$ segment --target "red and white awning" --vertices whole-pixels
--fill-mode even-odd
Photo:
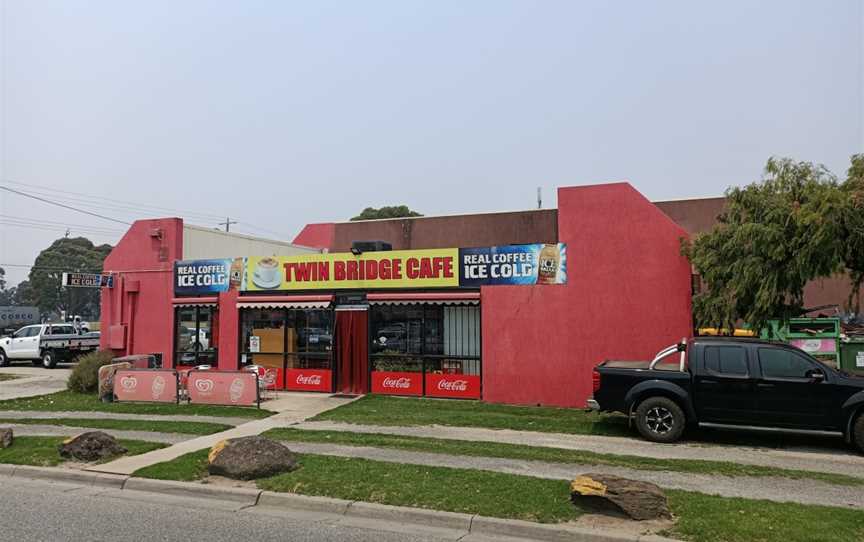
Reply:
[[[413,305],[417,304],[436,305],[480,305],[480,292],[455,292],[453,293],[373,293],[367,294],[367,300],[370,305]]]
[[[330,306],[333,300],[333,295],[311,295],[309,296],[248,296],[239,298],[237,302],[237,307],[249,309],[254,308],[261,309],[284,308],[304,309],[317,308],[325,308]]]
[[[218,303],[218,298],[214,296],[209,296],[207,297],[173,298],[172,303],[174,307],[215,307]]]

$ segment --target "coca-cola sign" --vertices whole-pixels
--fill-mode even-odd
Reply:
[[[325,369],[288,369],[286,372],[286,389],[298,391],[311,391],[332,392],[332,371]]]
[[[418,396],[422,395],[422,377],[421,373],[407,372],[392,372],[372,371],[372,393],[400,395],[409,395]]]
[[[432,397],[480,398],[481,394],[481,380],[479,375],[447,374],[426,374],[426,395]]]
[[[114,379],[114,394],[118,401],[163,402],[174,403],[178,402],[178,384],[177,373],[173,370],[130,370],[117,370]]]

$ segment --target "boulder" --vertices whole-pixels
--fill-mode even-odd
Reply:
[[[10,447],[13,443],[13,432],[12,428],[0,428],[0,449],[6,448]]]
[[[611,511],[621,513],[634,520],[646,520],[672,517],[668,506],[667,499],[661,488],[652,483],[628,479],[606,474],[597,474],[589,473],[577,477],[571,483],[571,501],[580,508],[591,509],[596,511],[607,512]]]
[[[91,432],[86,432],[68,439],[58,446],[58,451],[62,457],[76,459],[82,461],[95,461],[110,457],[117,455],[125,454],[128,450],[121,446],[113,436],[101,431],[95,431]]]
[[[221,441],[213,447],[208,457],[208,472],[212,475],[218,475],[240,480],[248,480],[266,477],[293,470],[297,467],[297,459],[294,453],[280,443],[262,436],[257,435]]]

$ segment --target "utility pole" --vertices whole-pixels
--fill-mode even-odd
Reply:
[[[541,187],[537,187],[537,209],[542,209],[542,202]]]
[[[226,221],[218,223],[218,225],[222,226],[223,224],[225,227],[225,232],[230,232],[230,225],[239,223],[237,221],[233,221],[229,218],[231,217],[226,217]]]

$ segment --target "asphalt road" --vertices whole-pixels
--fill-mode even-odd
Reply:
[[[0,368],[0,373],[16,375],[17,379],[0,382],[0,400],[47,394],[66,389],[66,382],[73,366],[69,364],[60,364],[57,369],[50,370],[39,367],[32,367],[28,362],[25,366],[16,361],[16,364],[8,367]]]
[[[4,479],[0,485],[0,541],[66,541],[70,540],[139,542],[152,540],[167,541],[175,540],[216,542],[241,540],[314,542],[336,540],[341,542],[454,541],[464,533],[442,530],[424,531],[416,526],[346,518],[336,519],[332,516],[312,516],[308,513],[255,507],[254,511],[237,509],[235,505],[130,491],[108,490],[22,479]],[[488,538],[470,535],[460,539],[467,542],[490,542]]]

